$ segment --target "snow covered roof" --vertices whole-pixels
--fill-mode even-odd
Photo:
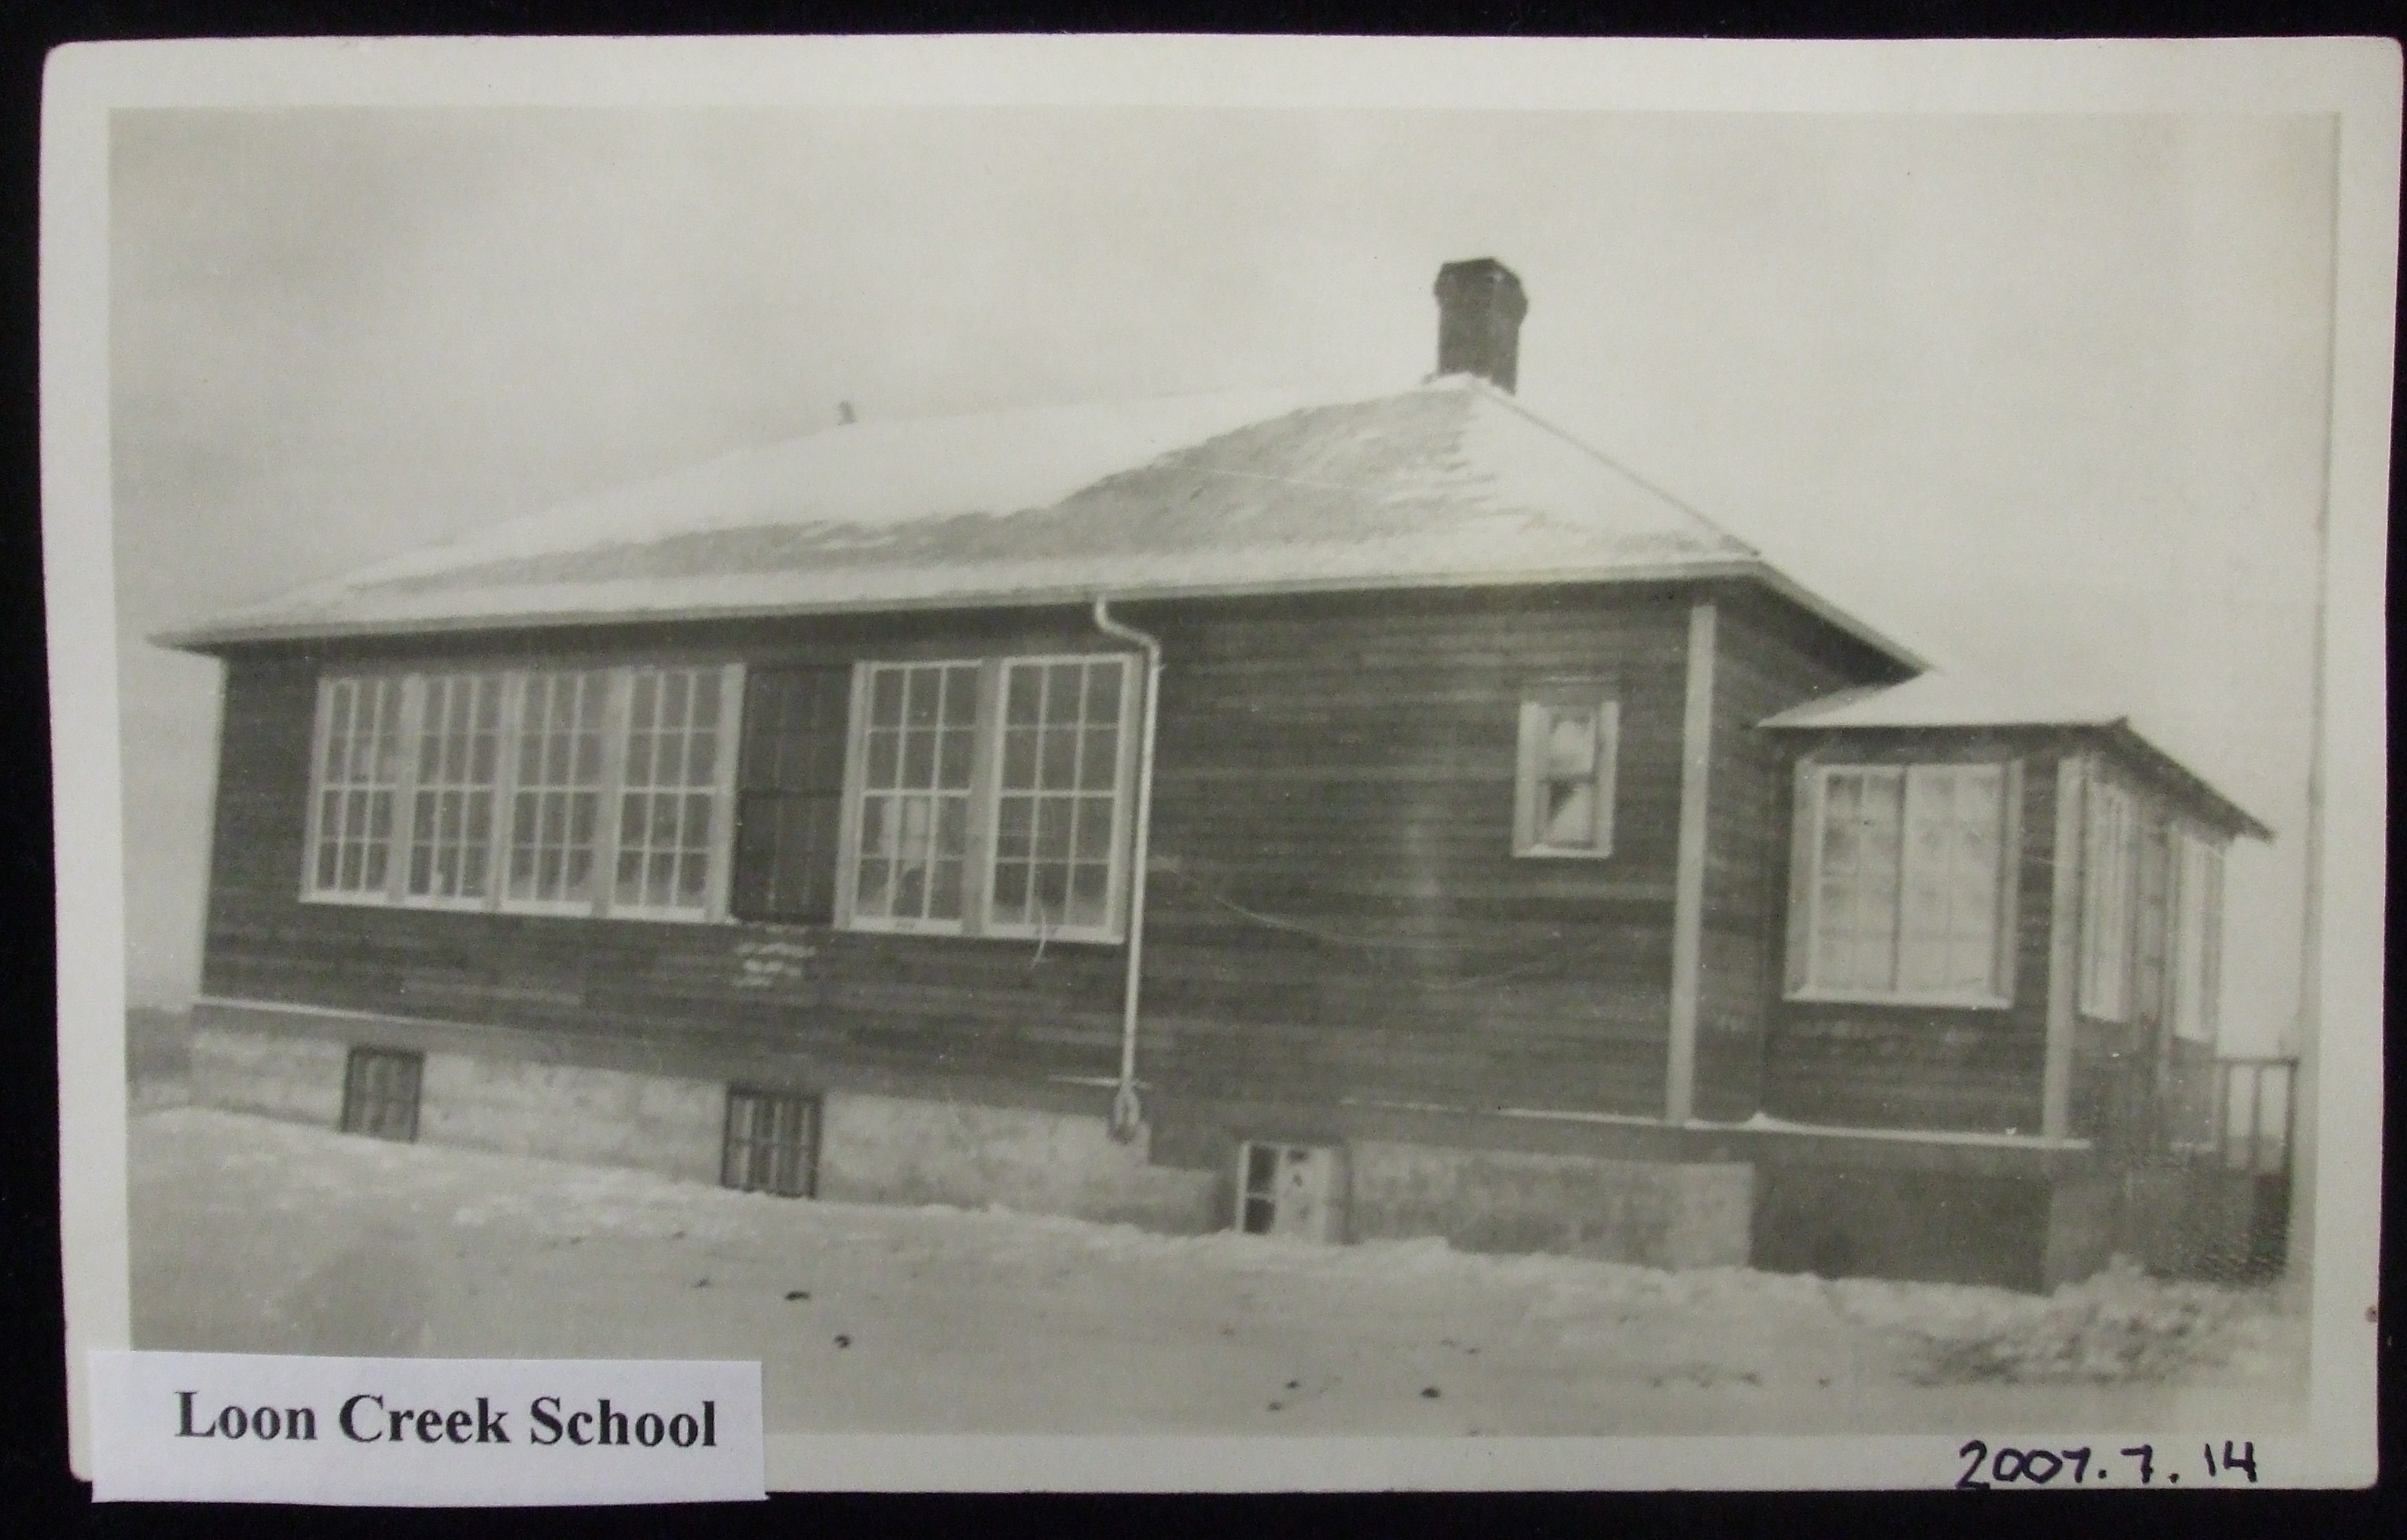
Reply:
[[[1922,666],[1910,651],[1792,582],[1745,543],[1475,377],[1449,376],[1399,393],[1318,406],[1273,391],[846,425],[577,502],[173,631],[158,640],[195,649],[262,640],[536,625],[837,612],[1367,589],[1740,578],[1764,584],[1903,664]]]
[[[2116,745],[2124,753],[2177,788],[2228,829],[2270,840],[2272,830],[2196,775],[2133,725],[2130,716],[2094,700],[1981,674],[1935,670],[1898,683],[1844,691],[1787,709],[1758,723],[1769,730],[1845,730],[1936,731],[1988,728],[2087,730]]]

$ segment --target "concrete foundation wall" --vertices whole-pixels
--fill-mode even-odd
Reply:
[[[1767,1162],[1759,1172],[1752,1265],[1768,1271],[1810,1273],[1827,1277],[1863,1276],[1918,1281],[1997,1285],[2032,1291],[2047,1287],[2051,1183],[2043,1177],[1998,1177]]]
[[[1744,1265],[1748,1260],[1754,1171],[1747,1163],[1672,1163],[1610,1161],[1516,1151],[1483,1151],[1386,1142],[1366,1142],[1353,1146],[1349,1219],[1353,1239],[1441,1235],[1464,1250],[1559,1252],[1663,1267]]]
[[[199,1028],[192,1036],[190,1077],[194,1103],[333,1128],[340,1123],[349,1047],[340,1042]]]
[[[544,1064],[449,1053],[429,1053],[426,1058],[420,1095],[420,1138],[424,1141],[568,1161],[648,1169],[684,1180],[718,1182],[726,1109],[725,1084],[572,1065]]]
[[[980,1206],[994,1203],[1023,1211],[1129,1222],[1175,1233],[1199,1233],[1218,1227],[1218,1182],[1213,1174],[1152,1166],[1143,1142],[1124,1146],[1111,1139],[1104,1118],[847,1093],[831,1093],[824,1101],[819,1192],[823,1197],[865,1201]]]
[[[2125,1183],[2114,1173],[2101,1173],[2054,1183],[2048,1195],[2048,1227],[2042,1281],[2047,1289],[2090,1277],[2108,1263],[2125,1237]]]

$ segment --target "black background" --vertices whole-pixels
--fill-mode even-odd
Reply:
[[[405,0],[0,0],[0,112],[5,112],[6,172],[0,172],[0,366],[7,370],[0,548],[0,784],[9,788],[0,860],[0,1510],[13,1533],[32,1534],[1105,1534],[1138,1540],[1189,1534],[1241,1540],[1349,1533],[1617,1538],[1635,1533],[1795,1537],[1804,1533],[2121,1533],[2134,1535],[2407,1533],[2394,1477],[2374,1494],[1957,1494],[1152,1498],[885,1498],[799,1495],[718,1508],[454,1512],[96,1505],[66,1471],[63,1310],[59,1269],[54,934],[36,420],[36,182],[41,67],[49,48],[78,40],[335,35],[465,35],[1038,32],[1085,31],[1754,37],[2399,36],[2407,2],[2182,4],[2125,0],[2004,5],[1958,0],[1576,4],[1534,0],[1257,2],[1041,0],[1013,6],[931,0],[841,5],[696,0],[672,5]],[[2384,1465],[2400,1456],[2395,1328],[2383,1331]],[[2396,1265],[2385,1265],[2384,1309],[2392,1314]],[[2392,1223],[2384,1253],[2395,1264],[2400,1226]],[[2388,1191],[2400,1191],[2398,1164],[2386,1157]]]

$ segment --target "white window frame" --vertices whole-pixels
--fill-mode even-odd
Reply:
[[[1785,997],[1792,1001],[1976,1009],[2004,1009],[2013,1006],[2017,960],[2022,786],[2020,759],[1852,763],[1803,761],[1796,767]],[[1942,991],[1827,984],[1816,978],[1824,832],[1829,781],[1840,775],[1894,776],[1901,780],[1899,871],[1895,902],[1898,921],[1891,942],[1891,978],[1903,971],[1903,907],[1913,878],[1912,817],[1916,785],[1931,776],[1972,770],[1995,770],[2001,783],[1989,986],[1974,991]]]
[[[726,923],[732,875],[738,748],[740,744],[744,672],[741,663],[672,660],[636,663],[570,662],[538,666],[464,660],[449,668],[337,668],[320,676],[312,746],[301,900],[307,903],[685,923]],[[619,820],[628,743],[628,705],[635,675],[664,671],[714,672],[719,677],[720,710],[714,744],[713,813],[704,903],[699,908],[654,907],[615,902]],[[597,785],[593,893],[590,899],[564,901],[508,897],[510,857],[526,683],[532,676],[598,672],[605,676],[601,777]],[[487,857],[487,891],[479,896],[413,895],[407,891],[428,680],[433,677],[499,677],[502,686],[501,716]],[[364,680],[398,680],[402,692],[400,771],[393,789],[395,813],[388,836],[386,881],[380,891],[361,893],[319,891],[316,883],[326,747],[336,685]]]
[[[1134,653],[1102,650],[987,657],[896,657],[856,661],[852,678],[835,890],[836,928],[868,933],[997,938],[1117,946],[1125,939],[1132,837],[1137,725],[1144,681],[1140,658]],[[1121,667],[1109,866],[1103,924],[1079,926],[1004,921],[994,915],[995,836],[1002,796],[1004,693],[1009,672],[1015,668],[1116,661]],[[875,676],[878,670],[948,667],[977,669],[976,708],[962,872],[963,891],[959,918],[935,919],[862,914],[858,909],[868,735]]]
[[[2094,764],[2086,783],[2083,807],[2080,953],[2077,1009],[2091,1020],[2123,1022],[2132,1018],[2136,991],[2138,883],[2142,832],[2138,800],[2128,787],[2106,776]]]
[[[1524,694],[1519,707],[1512,853],[1520,859],[1603,860],[1613,853],[1617,771],[1618,755],[1618,701],[1592,687],[1566,685],[1535,689]],[[1594,713],[1597,725],[1597,762],[1593,774],[1595,825],[1592,842],[1580,845],[1552,845],[1545,839],[1544,800],[1550,778],[1545,774],[1546,740],[1554,713],[1564,710]]]
[[[2219,1039],[2220,973],[2226,854],[2222,842],[2191,826],[2176,822],[2172,834],[2172,890],[2170,900],[2168,974],[2169,994],[2168,1017],[2174,1035],[2191,1043],[2213,1045]]]

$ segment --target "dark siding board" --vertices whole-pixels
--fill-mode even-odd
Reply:
[[[836,860],[848,723],[849,669],[832,666],[752,668],[748,675],[739,770],[731,907],[742,919],[823,925],[833,918]]]

